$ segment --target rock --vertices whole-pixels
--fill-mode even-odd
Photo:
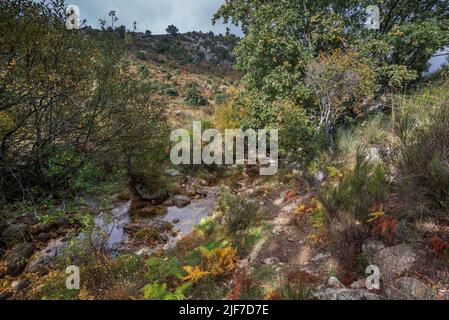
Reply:
[[[22,221],[26,224],[30,226],[34,225],[38,223],[38,220],[35,213],[30,213],[32,214],[27,215]]]
[[[13,276],[18,276],[24,269],[26,267],[28,258],[33,254],[34,248],[33,244],[29,243],[22,243],[15,246],[7,253],[5,257],[5,261],[6,271],[8,275]]]
[[[394,282],[393,286],[390,291],[390,297],[394,299],[403,299],[430,300],[434,298],[434,294],[432,290],[419,280],[415,278],[409,277],[403,277],[398,279]]]
[[[180,222],[180,219],[173,219],[172,222],[174,224],[176,224]]]
[[[11,224],[5,228],[2,234],[2,237],[5,242],[20,242],[24,241],[26,237],[27,229],[25,225],[21,224]]]
[[[325,254],[321,253],[317,255],[311,259],[311,261],[316,262],[321,260],[330,258],[331,256],[330,252]]]
[[[167,200],[162,203],[163,206],[170,207],[174,206],[174,201],[170,199]]]
[[[204,179],[200,179],[199,182],[202,186],[208,186],[209,184],[209,182],[208,181]]]
[[[158,231],[160,233],[167,231],[169,231],[173,229],[173,225],[169,222],[158,219],[153,219],[155,220],[151,221],[151,227]]]
[[[320,291],[313,293],[314,297],[320,300],[379,300],[381,299],[379,295],[370,292],[366,290],[358,289],[346,289],[340,288],[336,289],[332,288],[333,289],[329,289],[322,291]]]
[[[342,288],[344,287],[336,277],[331,276],[328,280],[328,285],[334,288]]]
[[[266,258],[263,260],[264,264],[268,265],[272,265],[276,264],[280,262],[279,258],[275,257],[268,257],[270,258]]]
[[[135,223],[131,223],[124,226],[123,228],[126,233],[131,234],[135,233],[141,229],[141,227],[140,225]]]
[[[68,218],[66,217],[61,217],[56,220],[56,221],[51,224],[52,226],[52,228],[57,229],[61,228],[66,229],[70,227],[70,222]]]
[[[354,282],[349,286],[353,289],[362,289],[366,288],[366,279],[361,279],[359,280]]]
[[[368,240],[363,243],[361,248],[364,255],[367,259],[370,264],[371,264],[374,256],[377,252],[385,248],[385,246],[381,241],[373,240]]]
[[[5,300],[6,300],[12,296],[12,292],[8,291],[2,291],[4,292],[0,292],[0,301]]]
[[[374,264],[379,267],[381,273],[380,275],[382,280],[388,282],[395,277],[400,275],[410,270],[416,260],[416,255],[411,246],[406,244],[402,244],[397,246],[384,248],[376,253],[373,259]]]
[[[21,280],[13,281],[11,284],[11,291],[14,292],[18,292],[23,290],[28,287],[30,283],[29,280],[25,279],[23,279]]]
[[[53,236],[49,233],[42,232],[44,233],[40,233],[37,237],[38,240],[42,242],[46,242],[50,240],[52,237]]]
[[[153,207],[149,207],[138,210],[134,212],[134,215],[136,215],[142,218],[149,218],[153,217],[157,215],[161,215],[166,213],[167,212],[167,208],[163,206],[151,206]]]
[[[177,170],[173,169],[170,169],[165,171],[165,174],[170,177],[175,177],[182,176],[182,173]]]
[[[28,268],[27,271],[28,272],[33,273],[39,276],[45,276],[49,273],[49,269],[46,265],[42,264],[34,264]]]
[[[366,160],[369,161],[376,162],[381,161],[381,154],[379,148],[374,147],[366,150]]]
[[[32,226],[31,229],[31,233],[35,235],[37,234],[49,232],[51,228],[51,225],[49,224],[39,223],[37,224]]]
[[[190,204],[191,203],[191,199],[188,197],[184,195],[176,195],[173,200],[175,205],[180,208],[184,207]]]
[[[207,197],[208,193],[206,190],[198,190],[196,193],[201,196],[203,197]]]

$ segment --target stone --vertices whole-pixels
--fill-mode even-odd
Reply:
[[[430,300],[434,298],[434,294],[432,290],[419,280],[415,278],[409,277],[403,277],[396,280],[395,281],[390,291],[390,297],[393,299],[405,299],[410,300],[408,299],[421,300]]]
[[[332,276],[328,279],[328,285],[334,288],[342,288],[344,287],[341,283],[336,277]]]
[[[32,226],[31,229],[31,233],[35,235],[42,233],[49,232],[51,228],[51,225],[49,224],[43,223],[39,223],[37,224]]]
[[[180,222],[180,219],[173,219],[172,222],[174,224],[176,224]]]
[[[417,257],[411,246],[406,244],[402,244],[392,247],[388,247],[378,251],[375,255],[373,259],[373,264],[379,267],[381,273],[380,275],[382,280],[388,282],[394,278],[401,275],[406,272],[409,271],[415,262]]]
[[[0,301],[5,300],[6,300],[11,297],[13,293],[9,291],[2,291],[4,292],[0,292]]]
[[[368,240],[363,243],[361,248],[363,254],[366,258],[371,265],[374,256],[377,252],[385,248],[385,246],[381,241],[373,240]]]
[[[163,206],[170,207],[174,206],[174,201],[170,199],[167,200],[162,203]]]
[[[268,257],[270,258],[265,258],[263,261],[265,265],[272,265],[276,264],[280,262],[279,258],[275,257]]]
[[[331,289],[327,289],[323,291],[319,291],[312,294],[314,297],[320,300],[379,300],[381,299],[379,295],[373,293],[366,290],[358,289],[353,289],[333,288]]]
[[[30,283],[29,280],[25,279],[23,279],[21,280],[13,281],[11,284],[11,291],[14,292],[18,292],[23,290],[28,287]]]
[[[191,203],[191,199],[188,197],[184,195],[176,195],[173,200],[175,205],[180,208],[184,207],[190,204]]]
[[[330,258],[331,256],[330,252],[325,254],[321,253],[317,255],[311,259],[311,261],[316,262],[321,260]]]
[[[24,241],[26,237],[27,229],[25,225],[21,224],[11,224],[5,228],[2,234],[2,237],[5,242],[20,242]]]
[[[359,280],[354,282],[349,286],[353,289],[362,289],[366,288],[366,279],[361,279]]]
[[[49,233],[42,232],[44,233],[40,233],[37,237],[38,240],[42,242],[46,242],[50,240],[52,237],[53,236]]]
[[[61,228],[66,229],[70,227],[70,222],[68,218],[66,217],[61,217],[56,220],[56,221],[52,223],[52,228],[57,229]]]
[[[126,233],[131,234],[138,232],[141,228],[140,224],[132,223],[124,226],[123,229]]]
[[[134,214],[142,218],[150,218],[155,216],[164,214],[167,212],[167,208],[163,206],[151,206],[153,207],[142,208],[144,209],[137,210]]]
[[[173,169],[170,169],[165,171],[166,175],[170,177],[175,177],[182,176],[182,173],[177,170]]]
[[[33,244],[29,243],[21,243],[13,247],[6,255],[4,260],[6,269],[6,273],[10,276],[18,276],[24,269],[26,267],[28,258],[33,254],[34,248]]]

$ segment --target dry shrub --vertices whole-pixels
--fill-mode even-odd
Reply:
[[[329,231],[332,242],[332,250],[340,265],[345,270],[353,270],[356,266],[356,257],[359,255],[361,246],[363,242],[368,236],[368,228],[350,214],[344,213],[339,213],[329,226]]]
[[[397,131],[402,143],[397,152],[397,156],[395,160],[398,171],[399,184],[402,188],[404,197],[412,206],[422,208],[420,214],[430,214],[440,212],[444,212],[446,217],[449,210],[449,99],[440,106],[436,106],[429,114],[428,119],[420,119],[417,126],[418,120],[410,121],[410,116],[405,116],[401,121]]]

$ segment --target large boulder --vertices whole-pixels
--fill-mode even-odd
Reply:
[[[4,260],[6,268],[6,273],[10,276],[18,276],[25,268],[28,262],[28,258],[33,254],[34,248],[33,244],[29,243],[22,243],[14,246],[6,255]]]
[[[394,281],[393,286],[388,290],[390,298],[395,299],[418,300],[430,300],[434,298],[434,292],[422,282],[416,278],[408,277],[403,277]]]
[[[402,275],[411,269],[415,262],[417,257],[415,252],[411,246],[406,244],[403,244],[392,247],[388,247],[378,251],[374,256],[373,260],[373,264],[379,267],[381,274],[381,280],[388,282],[397,277]]]

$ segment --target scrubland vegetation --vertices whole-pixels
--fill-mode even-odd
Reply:
[[[87,27],[76,30],[66,30],[63,0],[37,2],[7,0],[0,3],[0,205],[0,298],[5,299],[262,299],[449,299],[449,73],[447,67],[426,76],[431,56],[449,44],[449,4],[445,1],[378,1],[382,16],[380,30],[368,30],[365,25],[367,1],[290,1],[237,0],[224,3],[213,19],[241,25],[244,37],[193,32],[183,34],[167,21],[167,35],[140,33],[101,22],[101,31]],[[260,177],[256,166],[193,165],[174,167],[170,162],[170,129],[190,128],[193,120],[201,121],[204,129],[279,129],[280,168],[276,176]],[[100,217],[111,212],[107,219],[118,219],[118,228],[123,231],[117,248],[109,245],[114,228],[103,230]],[[380,269],[380,288],[369,291],[365,285],[366,267],[373,264]],[[80,266],[81,286],[75,290],[66,288],[66,266]]]

